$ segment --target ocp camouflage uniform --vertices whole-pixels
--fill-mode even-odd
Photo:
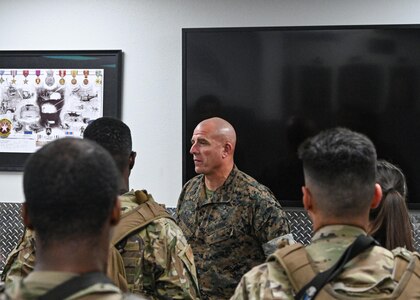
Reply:
[[[168,218],[160,218],[151,222],[124,240],[121,252],[126,272],[129,292],[146,294],[154,299],[168,298],[175,299],[198,299],[199,295],[196,271],[192,251],[181,230],[174,221]],[[3,275],[7,287],[12,281],[28,275],[33,269],[35,261],[34,235],[29,229],[14,251],[9,255]],[[122,214],[126,213],[139,206],[134,190],[120,196]],[[144,191],[141,191],[143,195],[147,195],[148,201],[155,203],[151,195]],[[180,269],[184,270],[178,273]]]
[[[22,237],[20,241],[14,249],[9,254],[1,276],[1,280],[4,281],[6,286],[11,285],[13,281],[18,280],[25,277],[33,270],[35,262],[35,234],[32,230],[25,228]]]
[[[134,293],[140,292],[157,299],[198,299],[199,295],[196,271],[194,263],[194,258],[191,248],[187,242],[182,231],[174,221],[168,218],[159,218],[150,223],[139,231],[128,238],[122,252],[130,292]],[[129,212],[138,206],[135,193],[132,191],[120,196],[121,202],[122,213]],[[150,194],[148,194],[149,201],[154,201]],[[181,267],[182,273],[177,272]]]
[[[201,291],[202,299],[226,299],[231,296],[242,275],[254,266],[264,262],[266,257],[263,250],[263,245],[267,243],[275,243],[279,236],[289,233],[290,229],[286,215],[270,190],[246,174],[238,170],[235,166],[223,185],[215,191],[213,195],[207,199],[203,175],[198,175],[185,184],[178,201],[177,212],[177,220],[193,249]]]
[[[15,281],[13,285],[8,287],[5,294],[0,296],[0,300],[7,299],[14,299],[25,300],[36,299],[55,287],[76,276],[78,274],[62,272],[42,271],[34,271],[25,278]],[[82,289],[65,299],[67,300],[78,299],[78,300],[87,299],[120,300],[124,299],[124,297],[120,290],[115,285],[101,283],[99,284],[94,284],[86,288]]]
[[[391,295],[397,284],[393,279],[394,259],[393,253],[382,247],[375,246],[348,262],[342,272],[331,283],[333,290],[341,295],[347,296],[371,298],[380,298]],[[294,299],[292,285],[284,269],[275,256],[271,255],[266,262],[254,268],[243,276],[231,300],[248,299],[258,300],[263,299]],[[361,234],[367,234],[361,228],[342,225],[333,225],[323,227],[316,232],[310,245],[305,248],[316,269],[321,272],[333,266],[350,244]],[[410,252],[404,249],[398,249],[400,255],[410,256]]]

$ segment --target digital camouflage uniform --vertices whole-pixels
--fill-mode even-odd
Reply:
[[[363,297],[375,299],[389,296],[398,284],[393,280],[394,258],[393,253],[383,247],[375,246],[361,254],[346,264],[343,270],[331,283],[332,289],[341,295],[350,296],[357,298]],[[243,276],[231,300],[250,299],[256,300],[265,299],[293,299],[293,289],[284,269],[272,254],[266,262],[254,268]],[[318,271],[323,271],[333,266],[350,244],[361,234],[367,234],[361,228],[342,225],[333,225],[321,228],[315,234],[310,245],[306,246],[307,252],[312,260],[315,267]],[[410,252],[400,247],[399,254],[405,256],[411,256]]]
[[[289,224],[285,213],[269,189],[258,183],[255,179],[240,171],[234,167],[224,184],[220,187],[207,199],[203,175],[198,175],[185,184],[178,201],[177,212],[177,221],[193,249],[201,291],[201,298],[206,299],[228,299],[232,294],[242,275],[255,266],[265,261],[266,256],[263,250],[263,245],[269,242],[275,243],[275,239],[282,235],[289,233]]]
[[[35,299],[52,289],[77,275],[73,273],[42,271],[34,271],[23,280],[15,281],[13,285],[9,285],[5,295],[0,295],[0,300],[7,299],[13,299],[26,300]],[[87,288],[83,289],[67,298],[65,300],[80,299],[78,300],[87,299],[120,300],[125,299],[119,289],[115,286],[111,284],[102,284],[95,284]]]
[[[121,252],[125,267],[130,292],[135,293],[140,292],[156,299],[164,298],[179,299],[195,299],[199,298],[197,279],[192,251],[180,229],[173,220],[166,218],[160,218],[153,221],[124,240]],[[9,255],[3,275],[6,285],[10,285],[11,281],[25,277],[33,269],[35,257],[34,236],[29,229],[23,239]],[[120,196],[122,215],[139,206],[134,190]],[[151,195],[143,191],[143,195],[147,195],[148,200],[156,204]],[[178,272],[181,268],[184,272]]]

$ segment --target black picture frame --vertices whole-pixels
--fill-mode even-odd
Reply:
[[[0,69],[93,69],[104,69],[103,84],[103,116],[108,116],[117,118],[121,117],[122,78],[122,50],[78,50],[63,51],[59,50],[45,51],[36,50],[38,51],[0,51]],[[0,152],[0,171],[23,171],[24,164],[30,153]]]

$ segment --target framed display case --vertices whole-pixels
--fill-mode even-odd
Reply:
[[[0,171],[21,171],[28,156],[43,145],[53,140],[64,137],[82,137],[84,130],[91,120],[104,116],[120,117],[121,111],[122,71],[122,50],[103,50],[87,51],[82,51],[0,51]]]

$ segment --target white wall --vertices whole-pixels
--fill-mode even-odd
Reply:
[[[131,187],[136,188],[146,188],[159,201],[169,206],[175,206],[182,182],[182,96],[182,59],[181,28],[193,27],[286,26],[315,25],[420,23],[420,1],[412,0],[387,1],[371,0],[289,0],[266,1],[260,0],[216,0],[212,1],[188,0],[56,0],[0,0],[0,50],[69,50],[120,49],[124,50],[123,119],[132,129],[135,149],[138,153],[137,163],[131,178]],[[23,202],[23,195],[21,185],[22,173],[0,172],[0,202]]]

